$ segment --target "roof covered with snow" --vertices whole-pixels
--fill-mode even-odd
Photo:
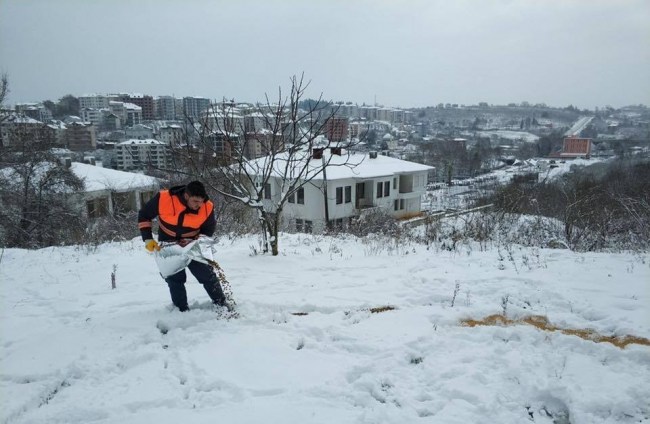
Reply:
[[[124,141],[117,144],[124,145],[144,145],[142,144],[151,145],[165,145],[165,143],[154,139],[131,139]]]
[[[326,168],[327,180],[350,179],[369,179],[394,175],[428,171],[434,169],[433,167],[378,154],[376,158],[371,158],[369,154],[348,152],[344,150],[341,155],[330,155],[329,151],[324,154],[325,160],[329,162]],[[316,180],[323,180],[321,169],[323,160],[312,158],[309,162],[309,171],[306,178],[312,177]],[[288,159],[286,155],[278,155],[274,163],[275,176],[280,177],[285,174]],[[296,170],[302,169],[308,153],[302,152],[291,159],[291,165]],[[254,173],[253,169],[264,169],[268,162],[269,157],[263,157],[249,162],[250,170]]]
[[[128,191],[143,188],[158,188],[159,182],[157,178],[135,173],[120,171],[82,163],[72,162],[71,169],[75,175],[84,181],[87,192],[91,192],[107,190],[124,191]]]

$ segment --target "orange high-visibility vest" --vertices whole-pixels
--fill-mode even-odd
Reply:
[[[208,199],[196,213],[185,206],[180,200],[178,196],[170,195],[169,190],[161,190],[160,195],[158,208],[159,222],[159,229],[171,237],[190,238],[198,236],[202,225],[209,217],[212,213],[213,209],[213,203]]]

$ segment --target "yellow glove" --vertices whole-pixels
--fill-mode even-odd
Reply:
[[[157,241],[152,239],[150,239],[145,241],[145,248],[150,252],[159,251],[160,249],[160,247]]]

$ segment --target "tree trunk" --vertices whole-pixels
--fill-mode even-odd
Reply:
[[[276,257],[279,253],[279,239],[278,235],[280,223],[281,211],[278,211],[275,216],[273,222],[271,226],[271,239],[272,255]]]
[[[268,217],[262,207],[258,211],[258,219],[261,227],[262,241],[263,246],[262,247],[263,253],[267,253],[269,250],[269,237],[266,235],[270,235],[271,231],[270,232],[270,227],[268,223]]]

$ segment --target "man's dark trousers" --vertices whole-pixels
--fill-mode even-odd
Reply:
[[[197,280],[203,285],[205,290],[212,300],[214,304],[223,306],[225,303],[225,297],[222,288],[216,275],[213,270],[209,265],[193,260],[187,267]],[[165,279],[168,285],[173,304],[182,311],[189,310],[185,286],[186,278],[185,268],[177,273],[170,276]]]

